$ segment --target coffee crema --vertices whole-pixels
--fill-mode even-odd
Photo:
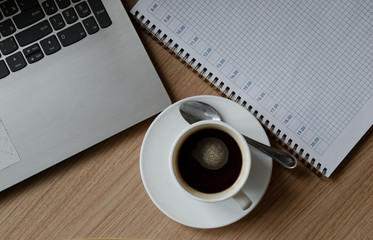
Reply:
[[[242,166],[242,156],[240,148],[234,138],[224,131],[212,128],[208,128],[196,132],[192,134],[184,140],[178,154],[178,168],[181,176],[189,186],[198,191],[205,193],[216,193],[224,191],[233,185],[239,176]],[[220,168],[215,170],[209,169],[200,164],[199,160],[195,158],[193,151],[195,151],[199,142],[208,138],[216,138],[222,141],[226,145],[228,152],[228,158],[225,164]]]

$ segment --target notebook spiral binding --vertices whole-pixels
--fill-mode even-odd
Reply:
[[[212,88],[221,93],[221,95],[239,104],[255,116],[264,127],[266,131],[270,133],[270,135],[276,139],[276,143],[278,144],[292,154],[304,165],[319,177],[325,176],[327,168],[322,168],[321,164],[316,162],[315,158],[310,158],[310,154],[304,152],[302,148],[298,149],[298,144],[294,143],[292,139],[288,138],[285,134],[281,134],[281,130],[274,125],[255,109],[232,90],[222,81],[217,77],[212,77],[215,75],[211,72],[208,72],[208,69],[204,67],[194,58],[190,59],[191,57],[189,53],[188,53],[176,43],[165,34],[162,35],[162,30],[158,28],[148,20],[146,20],[144,15],[140,15],[138,11],[136,11],[134,17],[135,21],[155,40],[162,46],[177,58],[189,68],[190,68],[196,73],[207,83],[209,83]]]

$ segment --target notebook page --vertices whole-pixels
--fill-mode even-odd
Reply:
[[[281,130],[280,136],[286,135],[286,141],[291,140],[291,146],[297,145],[297,151],[302,150],[304,156],[309,154],[309,161],[328,177],[367,130],[372,126],[373,118],[373,28],[373,1],[320,1],[314,2],[302,0],[291,1],[212,1],[140,0],[131,12],[145,17],[143,21],[150,20],[149,27],[156,26],[153,32],[162,31],[159,37],[166,35],[165,44],[172,38],[171,49],[177,44],[176,52],[184,48],[183,55],[190,54],[188,60],[195,59],[194,65],[199,63],[208,70],[203,75],[212,74],[220,80],[216,84],[224,83],[223,89],[229,87],[228,95],[234,93],[254,108],[263,119],[269,121],[269,126],[275,126],[274,131]]]

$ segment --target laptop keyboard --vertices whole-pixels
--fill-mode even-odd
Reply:
[[[110,26],[112,22],[101,0],[10,0],[0,1],[0,79],[5,77],[24,68],[29,64],[33,64],[41,60],[46,56],[53,54],[79,41],[88,36],[96,33],[102,28]]]

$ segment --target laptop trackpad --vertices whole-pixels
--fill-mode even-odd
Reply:
[[[7,132],[5,127],[0,118],[0,170],[4,169],[20,161],[20,159],[10,138]]]

